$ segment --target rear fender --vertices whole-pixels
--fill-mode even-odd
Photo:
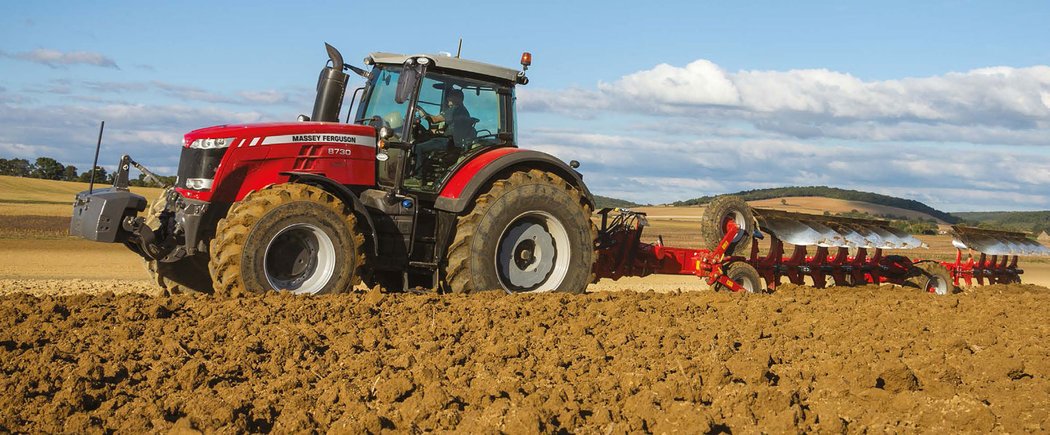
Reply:
[[[594,209],[594,202],[592,194],[584,183],[581,174],[556,157],[538,151],[515,148],[497,148],[477,156],[461,167],[443,188],[435,203],[435,209],[459,214],[474,204],[474,200],[492,181],[517,171],[527,171],[531,169],[538,169],[550,172],[561,177],[574,187],[580,190],[585,201]]]
[[[365,207],[358,197],[345,186],[330,178],[320,175],[311,173],[289,172],[281,172],[280,175],[289,177],[289,182],[305,184],[318,187],[337,197],[345,203],[351,204],[356,214],[364,219],[372,241],[372,250],[373,255],[378,256],[378,251],[377,234],[373,220]]]

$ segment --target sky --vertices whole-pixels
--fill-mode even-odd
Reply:
[[[464,58],[516,68],[521,51],[533,53],[529,85],[518,88],[518,124],[520,145],[578,162],[592,193],[652,204],[765,187],[824,185],[916,199],[945,211],[1050,210],[1050,1],[937,1],[691,2],[543,1],[521,2],[327,2],[222,2],[60,1],[4,2],[0,31],[0,158],[34,158],[45,155],[86,170],[90,165],[100,120],[107,124],[99,163],[112,167],[124,152],[163,175],[176,172],[182,134],[197,128],[226,123],[288,121],[312,111],[317,73],[327,60],[322,43],[331,43],[355,66],[372,51],[415,53],[454,52],[461,37]]]

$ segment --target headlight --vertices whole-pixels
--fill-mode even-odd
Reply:
[[[235,138],[208,138],[206,139],[196,139],[190,144],[190,148],[203,149],[211,149],[226,148],[230,146]]]
[[[213,179],[197,178],[188,178],[186,181],[186,187],[190,189],[197,190],[211,190],[213,183]]]

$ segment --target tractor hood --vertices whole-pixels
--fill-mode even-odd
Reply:
[[[212,126],[191,131],[184,136],[183,147],[208,149],[281,144],[293,142],[312,143],[354,144],[372,146],[376,144],[376,130],[369,126],[321,122],[290,122],[282,123],[235,124]]]

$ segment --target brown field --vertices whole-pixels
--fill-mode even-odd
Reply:
[[[1023,259],[1025,285],[973,287],[945,297],[892,286],[838,287],[823,290],[785,285],[775,294],[741,295],[713,292],[696,277],[661,276],[598,282],[584,295],[445,295],[385,294],[360,288],[348,294],[308,298],[277,294],[237,298],[185,295],[156,297],[139,257],[120,246],[74,240],[64,235],[69,206],[20,215],[0,207],[0,370],[0,432],[316,432],[571,432],[594,433],[657,432],[717,433],[750,432],[1050,432],[1050,288],[1050,261]],[[662,233],[665,244],[698,247],[698,209],[652,209],[645,242]],[[903,254],[942,259],[955,258],[948,236],[923,237],[932,248]],[[0,206],[5,204],[6,190],[0,184]]]

